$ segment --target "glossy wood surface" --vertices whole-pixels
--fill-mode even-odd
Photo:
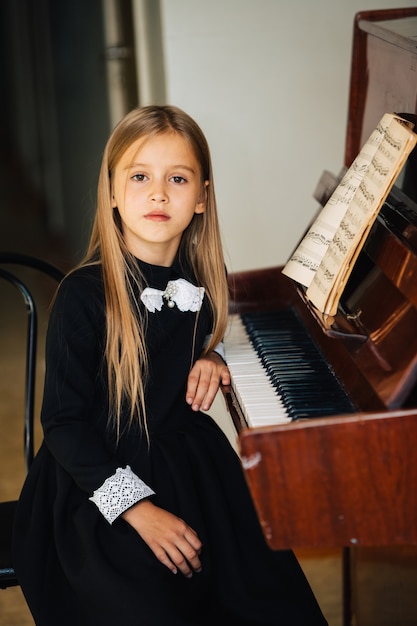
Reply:
[[[246,474],[265,536],[272,549],[315,547],[408,545],[417,544],[417,525],[411,521],[417,519],[417,411],[407,411],[359,414],[299,422],[272,428],[245,430],[240,434],[240,451]]]

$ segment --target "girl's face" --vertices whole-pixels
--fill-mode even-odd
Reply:
[[[128,250],[135,256],[146,262],[157,265],[168,266],[173,262],[179,246],[182,234],[190,223],[194,215],[205,212],[205,187],[208,183],[202,186],[200,168],[192,149],[188,142],[179,133],[169,132],[149,139],[139,139],[128,148],[115,168],[112,180],[112,206],[117,208],[121,218],[123,234]]]

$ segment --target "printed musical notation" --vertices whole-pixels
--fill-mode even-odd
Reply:
[[[283,269],[283,273],[305,287],[307,297],[318,310],[325,315],[334,316],[343,290],[358,255],[377,215],[409,154],[417,142],[417,135],[413,132],[411,123],[394,114],[385,114],[321,211]]]

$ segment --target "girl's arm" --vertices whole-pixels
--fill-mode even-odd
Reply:
[[[106,478],[113,475],[121,464],[110,445],[105,443],[104,434],[107,428],[108,412],[107,388],[104,384],[105,372],[103,366],[105,331],[104,303],[98,269],[76,272],[65,279],[59,288],[50,317],[46,346],[46,369],[43,404],[41,418],[46,444],[58,463],[66,470],[81,489],[90,495],[103,484]]]

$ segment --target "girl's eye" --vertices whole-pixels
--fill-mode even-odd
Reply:
[[[175,183],[177,184],[181,184],[186,182],[186,179],[182,177],[177,175],[178,176],[173,176],[171,180]]]
[[[134,174],[136,175],[132,176],[132,180],[139,182],[143,182],[146,178],[147,177],[143,174]]]

